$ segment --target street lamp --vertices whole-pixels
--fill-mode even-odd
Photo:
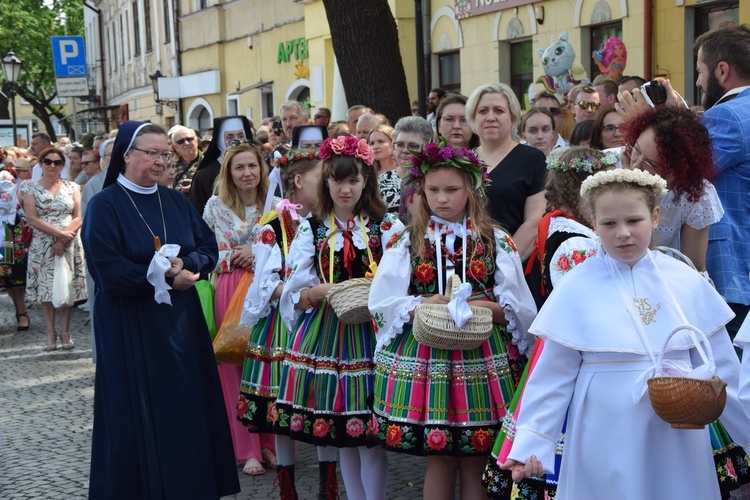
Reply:
[[[159,93],[158,80],[164,77],[158,68],[155,73],[149,76],[151,80],[153,89],[155,102],[158,104],[165,105],[172,108],[172,109],[177,110],[177,101],[165,100],[160,99]]]
[[[18,145],[16,126],[16,122],[15,99],[18,79],[22,65],[22,61],[18,59],[12,49],[11,49],[2,61],[3,70],[6,80],[10,86],[9,97],[11,101],[12,111],[12,129],[14,146]]]

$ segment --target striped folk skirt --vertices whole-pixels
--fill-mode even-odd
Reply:
[[[325,300],[311,312],[299,317],[290,339],[291,346],[284,360],[276,405],[276,419],[273,432],[288,435],[293,439],[321,446],[349,447],[367,445],[366,427],[371,414],[367,399],[373,392],[373,357],[375,338],[372,323],[352,325],[340,323],[329,303]]]
[[[508,406],[514,394],[515,384],[510,365],[518,366],[521,361],[514,346],[510,346],[510,336],[504,328],[496,325],[490,338],[476,349],[463,351],[432,348],[417,342],[411,333],[412,325],[407,323],[399,334],[376,355],[374,403],[374,414],[371,426],[372,438],[389,450],[419,455],[443,455],[465,457],[487,455],[500,428]],[[513,360],[509,362],[509,352],[513,353]]]
[[[273,425],[277,417],[275,406],[286,349],[288,348],[289,337],[286,328],[278,310],[272,307],[271,313],[266,317],[259,320],[254,326],[249,337],[244,359],[237,414],[238,420],[245,424],[250,432],[268,433],[273,431]]]

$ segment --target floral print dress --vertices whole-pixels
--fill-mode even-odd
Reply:
[[[405,233],[393,241],[384,256],[372,286],[369,305],[376,323],[377,341],[373,418],[371,425],[371,436],[388,450],[419,455],[486,456],[490,451],[516,387],[515,379],[523,369],[522,355],[528,351],[530,338],[527,331],[536,313],[534,301],[525,282],[521,262],[512,239],[498,228],[494,233],[493,249],[476,239],[469,219],[464,234],[463,224],[446,222],[433,216],[425,235],[425,253],[415,260],[412,255],[410,240],[415,236]],[[491,337],[474,350],[452,350],[433,348],[417,342],[413,335],[409,315],[427,296],[440,292],[438,274],[443,274],[442,282],[446,284],[451,266],[460,277],[466,264],[466,281],[471,284],[473,294],[469,300],[493,300],[502,306],[508,323],[507,327],[495,325]],[[441,264],[437,260],[436,245],[441,245]],[[463,238],[466,242],[466,260],[463,254]]]
[[[30,303],[52,302],[54,270],[54,255],[53,250],[54,238],[38,230],[34,230],[31,244],[28,251],[27,267],[26,298]],[[74,193],[80,189],[75,183],[64,180],[56,196],[40,185],[38,181],[28,181],[21,186],[21,193],[34,195],[37,213],[41,220],[62,230],[72,221],[74,205]],[[65,248],[64,255],[72,269],[72,288],[74,301],[87,299],[86,276],[84,253],[79,233],[75,237]]]

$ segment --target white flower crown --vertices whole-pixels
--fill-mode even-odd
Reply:
[[[607,151],[603,157],[599,158],[593,157],[585,158],[575,158],[563,163],[559,156],[551,155],[547,157],[547,169],[563,172],[571,171],[592,173],[603,168],[616,165],[620,160],[619,155],[612,151]]]
[[[611,170],[597,172],[593,175],[588,177],[582,182],[580,192],[581,196],[585,197],[590,190],[603,185],[614,183],[628,183],[651,188],[656,196],[667,194],[667,181],[658,175],[653,175],[640,169],[632,169],[620,168]]]

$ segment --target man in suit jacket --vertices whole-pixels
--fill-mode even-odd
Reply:
[[[750,308],[750,200],[750,144],[747,139],[750,135],[750,26],[744,25],[725,25],[701,35],[694,44],[697,61],[698,78],[696,84],[703,92],[703,105],[706,110],[703,116],[703,123],[708,128],[714,150],[714,160],[717,174],[713,180],[725,211],[724,217],[710,228],[706,267],[718,290],[738,316],[726,326],[733,338]]]

